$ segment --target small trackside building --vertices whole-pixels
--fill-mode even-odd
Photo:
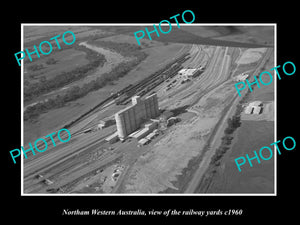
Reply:
[[[247,114],[261,114],[263,108],[263,104],[262,101],[254,101],[250,103],[249,102],[248,106],[245,107],[244,113]]]

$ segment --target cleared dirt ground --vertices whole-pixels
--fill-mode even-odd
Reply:
[[[204,26],[194,30],[193,26],[182,26],[181,30],[182,29],[186,31],[194,34],[201,37],[207,38],[211,38],[219,40],[223,40],[257,44],[267,44],[272,46],[274,43],[273,32],[274,34],[274,28],[270,26],[269,27],[263,26],[232,26],[228,27],[220,26]]]

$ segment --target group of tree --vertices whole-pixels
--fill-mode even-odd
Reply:
[[[223,156],[230,147],[231,144],[233,139],[233,134],[236,129],[241,126],[240,112],[238,109],[235,114],[235,115],[232,116],[232,118],[228,118],[227,122],[227,126],[225,130],[224,131],[224,136],[222,137],[222,141],[220,146],[216,149],[216,151],[211,160],[211,164],[215,165],[216,166],[220,165],[220,161]]]
[[[77,46],[76,49],[86,52],[86,57],[89,61],[89,63],[85,65],[81,66],[75,68],[70,71],[65,72],[65,71],[51,78],[47,79],[45,77],[41,77],[37,82],[27,82],[24,87],[24,98],[25,102],[31,100],[36,97],[46,93],[62,87],[70,83],[78,80],[83,78],[92,70],[98,67],[103,65],[106,61],[105,56],[82,46]],[[50,60],[48,63],[52,64],[57,62],[54,60]]]
[[[111,84],[116,80],[124,76],[131,70],[141,62],[147,55],[143,53],[143,57],[135,58],[129,61],[122,62],[112,69],[110,72],[103,74],[96,79],[85,84],[80,87],[78,86],[73,86],[67,89],[65,93],[58,95],[55,97],[28,107],[24,113],[24,120],[35,120],[40,114],[48,111],[51,109],[58,108],[64,106],[67,102],[73,101],[86,95],[91,91],[95,91],[109,84]],[[68,82],[62,79],[68,79],[67,75],[61,77],[59,82]],[[44,82],[44,86],[49,90],[48,81]]]
[[[222,141],[220,146],[216,149],[215,155],[213,156],[210,163],[216,166],[220,165],[220,161],[222,157],[230,147],[231,144],[234,137],[233,134],[237,128],[241,126],[241,113],[243,110],[243,104],[248,100],[250,92],[249,88],[247,92],[242,98],[237,105],[235,113],[232,117],[233,118],[228,118],[227,122],[227,126],[225,130],[224,131],[224,136],[222,137]]]

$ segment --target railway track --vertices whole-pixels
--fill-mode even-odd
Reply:
[[[65,148],[62,148],[61,151],[56,152],[56,154],[46,155],[45,156],[30,163],[29,165],[25,164],[24,171],[24,182],[25,182],[29,179],[38,174],[45,173],[54,168],[63,164],[68,160],[73,157],[87,150],[88,147],[92,146],[96,146],[100,144],[105,142],[103,137],[103,139],[91,141],[82,146],[75,151],[71,151],[73,150],[73,146],[69,146]],[[65,150],[69,149],[69,151]]]
[[[166,79],[175,76],[180,69],[182,69],[181,64],[187,60],[189,59],[189,54],[187,53],[178,58],[167,65],[162,69],[156,72],[152,75],[140,81],[136,84],[127,89],[127,91],[120,98],[122,99],[117,103],[122,104],[127,104],[132,96],[137,94],[142,95],[144,95],[155,87],[162,83]]]
[[[68,129],[83,120],[88,116],[96,111],[100,107],[111,102],[111,101],[115,101],[118,98],[122,98],[122,96],[124,96],[122,100],[119,102],[122,104],[127,104],[129,99],[140,91],[149,87],[148,90],[146,90],[144,94],[153,88],[153,87],[158,85],[164,81],[164,79],[159,80],[161,76],[165,74],[169,74],[168,78],[169,77],[173,77],[181,68],[180,67],[182,63],[189,59],[189,53],[185,53],[169,63],[163,68],[149,76],[140,81],[139,81],[135,84],[131,84],[127,86],[118,92],[110,96],[91,108],[86,112],[84,113],[74,120],[63,126],[62,128],[66,128]]]
[[[89,163],[84,162],[84,160],[89,153],[98,147],[102,142],[103,145],[104,141],[105,140],[97,140],[87,145],[89,146],[84,146],[80,148],[80,149],[67,155],[61,156],[60,159],[51,162],[45,165],[37,170],[35,170],[28,174],[24,177],[24,189],[26,190],[30,190],[34,187],[36,186],[40,186],[39,183],[41,183],[41,179],[34,178],[38,175],[43,175],[42,180],[48,179],[52,180],[61,175],[66,171],[71,169],[75,167],[81,163],[81,167],[86,167],[83,165],[88,165]]]
[[[198,189],[201,184],[200,182],[201,182],[203,175],[207,169],[210,162],[211,158],[214,154],[217,147],[219,146],[220,142],[220,138],[223,133],[223,131],[225,128],[223,125],[229,116],[230,116],[235,112],[234,108],[240,100],[236,92],[235,95],[233,99],[225,113],[220,119],[218,123],[221,123],[222,125],[214,128],[214,130],[215,134],[210,137],[210,142],[209,140],[208,145],[212,147],[208,150],[202,153],[203,157],[202,161],[200,163],[199,161],[199,166],[195,172],[193,174],[192,178],[189,183],[184,192],[187,193],[193,193]],[[267,50],[263,57],[261,58],[256,67],[254,74],[258,74],[262,69],[272,53],[270,49],[267,49]],[[213,88],[216,88],[221,85],[220,84],[215,87]],[[253,78],[253,76],[250,77]]]

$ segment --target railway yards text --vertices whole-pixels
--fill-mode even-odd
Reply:
[[[242,81],[235,84],[235,87],[239,95],[240,96],[241,96],[241,92],[240,91],[246,88],[246,84],[247,83],[248,87],[250,90],[251,93],[254,90],[250,87],[256,84],[259,89],[260,87],[260,83],[263,85],[267,86],[272,83],[273,79],[272,74],[268,71],[263,71],[259,76],[259,82],[256,76],[254,76],[254,82],[250,83],[248,79],[246,78],[246,83]],[[283,64],[282,69],[285,74],[289,76],[293,75],[296,71],[296,67],[294,63],[289,61],[288,61]],[[281,80],[281,78],[278,68],[280,68],[280,65],[277,66],[272,68],[271,67],[270,71],[275,70],[277,74],[278,79]],[[268,76],[270,80],[266,83],[262,80],[263,75]],[[285,67],[286,67],[287,63],[291,65],[289,69],[291,72],[287,72]],[[240,85],[241,83],[243,86],[239,88],[238,86]],[[290,70],[291,66],[293,67],[293,71]]]
[[[71,134],[69,130],[64,128],[62,129],[60,129],[57,133],[57,136],[60,142],[66,143],[67,142],[71,139]],[[40,152],[44,152],[47,150],[48,146],[48,144],[46,140],[42,138],[38,138],[34,143],[34,144],[36,151]],[[15,158],[20,156],[21,155],[21,151],[18,149],[14,149],[10,151],[10,154],[14,162],[15,165],[16,163]],[[30,148],[25,150],[23,146],[21,146],[22,151],[26,159],[27,159],[27,157],[26,153],[31,151],[34,156],[35,154],[35,152],[31,143],[27,144],[31,147]],[[50,137],[51,140],[54,148],[56,145],[56,144],[53,137],[56,133],[56,132],[54,132],[50,134],[45,136],[45,138]],[[68,134],[68,139],[64,140],[62,139],[60,134],[63,130],[64,131]],[[44,149],[40,149],[37,147],[41,147],[42,146],[38,145],[38,142],[43,142],[44,144]],[[14,152],[16,152],[18,153],[14,155]]]

